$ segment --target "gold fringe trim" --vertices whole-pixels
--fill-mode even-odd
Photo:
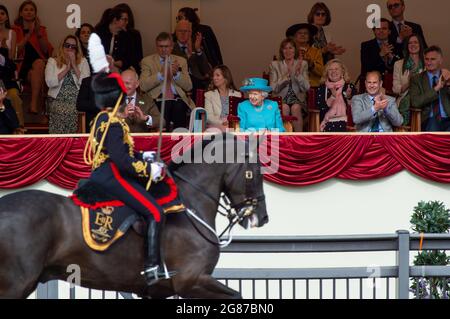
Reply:
[[[100,143],[95,139],[96,133],[95,127],[98,119],[100,115],[104,113],[104,112],[99,113],[96,118],[93,126],[91,130],[90,135],[85,148],[84,153],[84,160],[86,164],[94,168],[99,162],[100,155],[103,148],[104,142],[110,126],[112,122],[117,120],[116,115],[123,97],[123,91],[119,97],[113,110],[109,116],[108,122],[104,125],[100,126],[101,129],[104,130]]]

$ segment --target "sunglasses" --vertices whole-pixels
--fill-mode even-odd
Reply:
[[[316,11],[315,16],[321,16],[326,17],[327,16],[326,12],[317,12]]]
[[[63,47],[67,49],[74,49],[74,50],[78,49],[77,45],[75,45],[68,43],[64,43]]]
[[[397,9],[401,7],[401,3],[397,3],[389,5],[388,4],[388,8],[389,10],[396,9]]]

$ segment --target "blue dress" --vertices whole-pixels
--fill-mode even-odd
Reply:
[[[261,107],[255,107],[251,104],[249,100],[243,102],[238,105],[238,115],[240,119],[240,129],[244,132],[264,130],[264,129],[273,130],[277,130],[280,132],[285,132],[279,108],[277,102],[265,99]]]

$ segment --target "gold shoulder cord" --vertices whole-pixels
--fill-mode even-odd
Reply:
[[[98,114],[95,120],[88,139],[84,152],[84,160],[87,165],[93,167],[98,160],[105,141],[105,139],[112,121],[112,120],[116,115],[123,97],[123,93],[121,93],[112,112],[109,116],[109,118],[102,136],[100,143],[95,140],[95,128],[97,121],[99,117],[102,113]]]
[[[105,139],[107,133],[114,117],[115,117],[118,111],[121,101],[123,97],[123,92],[121,94],[114,108],[114,109],[109,117],[107,124],[102,136],[100,143],[97,142],[95,138],[96,136],[96,129],[95,129],[99,116],[103,113],[99,113],[96,118],[86,145],[83,156],[84,156],[84,161],[88,166],[94,167],[97,165]],[[152,183],[152,178],[153,172],[151,172],[146,187],[147,192],[150,188]]]

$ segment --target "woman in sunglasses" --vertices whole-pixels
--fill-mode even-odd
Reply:
[[[90,69],[87,61],[83,56],[81,46],[76,36],[72,35],[68,35],[61,44],[55,58],[50,58],[46,67],[45,74],[45,79],[49,89],[48,94],[50,98],[48,107],[49,119],[49,134],[72,134],[78,132],[78,117],[76,107],[77,98],[81,83],[83,79],[90,76]]]
[[[325,64],[329,61],[335,58],[336,55],[340,55],[346,52],[343,47],[337,45],[331,41],[331,35],[323,28],[331,24],[331,13],[328,7],[322,2],[318,2],[314,4],[307,18],[309,23],[315,26],[319,30],[314,38],[314,42],[313,46],[317,48],[322,50],[323,59]]]

